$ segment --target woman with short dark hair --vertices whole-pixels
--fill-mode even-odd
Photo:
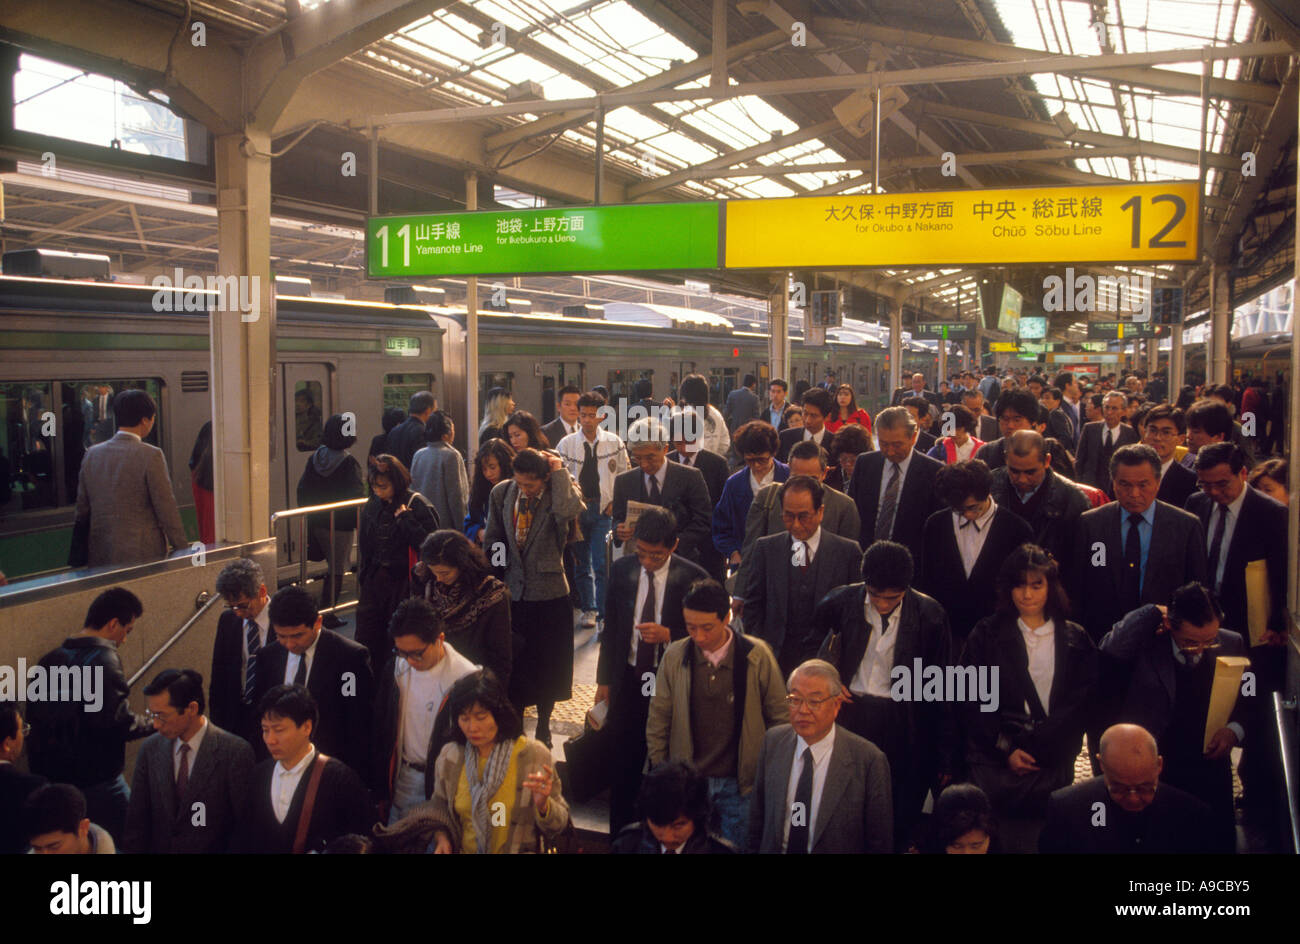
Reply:
[[[413,595],[421,596],[431,604],[445,628],[447,639],[457,651],[476,664],[492,670],[507,690],[512,667],[512,641],[509,593],[504,583],[493,575],[484,551],[458,531],[443,529],[428,535],[423,542],[413,578]]]
[[[983,790],[973,783],[951,784],[942,791],[936,801],[928,831],[928,839],[921,851],[933,854],[986,854],[999,852],[992,804]]]
[[[388,623],[398,604],[410,594],[410,573],[414,557],[426,535],[440,527],[437,514],[420,493],[411,491],[409,473],[397,457],[381,453],[367,476],[373,494],[362,510],[359,542],[358,601],[356,641],[370,649],[372,665],[386,665],[390,648],[387,633]]]
[[[483,542],[483,529],[486,525],[489,493],[496,484],[513,476],[513,461],[517,452],[504,439],[492,438],[482,442],[475,458],[474,469],[463,527],[468,538],[481,546]]]
[[[829,469],[823,480],[825,485],[847,494],[852,475],[859,455],[874,450],[874,445],[868,430],[855,422],[842,426],[834,435],[829,447]]]
[[[501,684],[489,670],[480,670],[459,680],[451,690],[445,710],[456,723],[451,742],[444,746],[435,763],[432,814],[435,821],[434,853],[538,853],[542,837],[557,837],[570,819],[549,749],[542,743],[524,736],[522,723]]]
[[[321,444],[309,458],[297,487],[297,502],[299,507],[322,505],[363,497],[365,493],[360,463],[346,451],[356,443],[356,437],[343,435],[344,417],[335,413],[326,421],[321,438]],[[329,570],[323,582],[320,605],[322,611],[338,604],[344,575],[348,568],[357,520],[356,508],[310,515],[307,525],[310,541],[307,552],[311,561],[328,560]],[[323,615],[322,624],[331,630],[344,625],[344,621],[331,612]],[[331,517],[333,521],[333,539],[331,543]]]

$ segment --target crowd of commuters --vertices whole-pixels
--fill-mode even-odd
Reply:
[[[40,660],[45,669],[90,667],[104,672],[102,711],[51,701],[0,705],[0,842],[8,852],[536,852],[551,849],[570,823],[550,733],[554,706],[572,697],[575,633],[595,628],[600,642],[595,694],[610,780],[610,842],[614,853],[1051,852],[1231,852],[1236,844],[1231,752],[1241,746],[1242,813],[1268,828],[1281,764],[1264,705],[1283,680],[1288,477],[1258,384],[1168,392],[1159,378],[954,374],[935,391],[916,373],[873,418],[832,372],[818,386],[772,379],[762,400],[752,374],[716,408],[704,376],[689,374],[661,405],[645,380],[634,391],[650,415],[612,431],[603,389],[560,388],[552,421],[543,425],[502,389],[490,391],[473,461],[456,451],[453,420],[426,391],[413,395],[405,416],[389,410],[362,469],[341,414],[321,422],[297,492],[301,506],[369,496],[359,513],[312,516],[310,556],[331,562],[320,598],[296,585],[276,590],[250,558],[227,564],[216,583],[224,602],[209,672],[168,668],[146,682],[147,716],[133,715],[118,650],[145,608],[128,589],[110,588],[92,602],[81,630]],[[184,540],[160,452],[145,443],[156,410],[142,390],[117,396],[118,434],[87,450],[77,511],[92,562],[152,560]],[[1207,732],[1220,657],[1248,658],[1255,685]],[[141,478],[141,508],[117,499],[110,516],[98,483],[115,466]],[[356,533],[358,601],[354,642],[335,613]],[[1094,777],[1076,783],[1075,762],[1085,741]],[[198,490],[212,460],[197,445],[192,477]],[[128,786],[125,744],[145,737]],[[1101,803],[1116,828],[1087,828]],[[201,802],[208,818],[199,830],[184,811]],[[536,729],[525,735],[524,710],[536,706]]]

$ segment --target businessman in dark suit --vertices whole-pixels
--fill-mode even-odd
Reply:
[[[253,750],[243,739],[219,728],[205,718],[202,676],[193,670],[168,669],[156,676],[144,690],[156,733],[145,741],[137,758],[123,844],[124,852],[152,854],[220,854],[230,851],[241,818],[247,810],[249,782],[254,763]]]
[[[425,425],[438,403],[430,391],[418,391],[410,396],[407,418],[387,434],[387,452],[399,460],[409,473],[412,460],[415,453],[427,444]]]
[[[750,808],[748,848],[763,854],[854,854],[891,852],[893,837],[889,763],[876,745],[835,724],[842,702],[843,686],[835,667],[821,660],[810,660],[797,667],[788,679],[791,722],[767,729],[760,752]]]
[[[1208,825],[1210,810],[1204,803],[1174,786],[1160,782],[1163,763],[1154,738],[1145,729],[1133,724],[1119,724],[1107,729],[1101,738],[1100,763],[1101,775],[1054,792],[1049,799],[1046,822],[1038,840],[1040,854],[1157,854],[1171,855],[1208,854],[1216,851]]]
[[[996,578],[1004,560],[1018,547],[1033,537],[1029,525],[1011,510],[997,506],[990,494],[991,474],[984,462],[973,458],[942,467],[935,479],[935,491],[948,507],[932,514],[924,526],[922,541],[923,550],[917,582],[918,589],[945,607],[955,644],[960,649],[975,623],[992,612],[997,603]]]
[[[1175,460],[1176,448],[1183,443],[1185,431],[1185,418],[1182,411],[1167,404],[1159,404],[1148,412],[1142,441],[1155,450],[1161,463],[1160,486],[1157,495],[1158,500],[1179,508],[1184,508],[1187,501],[1197,490],[1195,472]]]
[[[793,476],[782,485],[777,497],[783,509],[785,532],[761,538],[752,546],[753,559],[743,591],[744,607],[743,614],[745,634],[765,639],[776,656],[783,675],[817,653],[825,632],[819,632],[813,619],[815,604],[834,588],[856,581],[862,554],[858,543],[822,529],[825,486],[812,476]]]
[[[614,545],[619,548],[631,539],[632,529],[626,525],[628,501],[634,501],[658,505],[671,511],[678,524],[679,554],[702,567],[707,559],[706,548],[711,540],[711,520],[712,506],[706,482],[699,469],[667,461],[670,433],[666,426],[653,417],[636,420],[628,430],[628,453],[635,467],[614,478],[611,518],[614,525]]]
[[[993,441],[1001,435],[997,421],[994,417],[984,411],[985,398],[979,387],[975,386],[964,391],[962,395],[962,404],[970,411],[977,421],[977,428],[973,436],[985,443]]]
[[[940,506],[933,489],[934,478],[944,464],[914,451],[918,427],[903,407],[889,407],[876,416],[875,427],[879,450],[861,454],[857,460],[848,493],[857,506],[861,519],[859,542],[864,549],[875,540],[896,540],[909,548],[915,560],[921,553],[921,536],[925,520]]]
[[[559,389],[556,394],[557,416],[550,422],[541,427],[541,431],[546,437],[551,449],[555,449],[563,438],[579,430],[579,412],[578,401],[583,391],[576,385],[568,384]]]
[[[905,397],[900,405],[906,408],[918,425],[917,441],[915,449],[922,454],[927,454],[934,446],[937,440],[935,436],[929,431],[930,421],[929,401],[922,397],[916,396]]]
[[[1153,604],[1136,609],[1102,639],[1099,649],[1110,662],[1109,671],[1123,675],[1127,682],[1120,690],[1117,721],[1141,725],[1155,736],[1164,760],[1163,779],[1198,798],[1212,809],[1211,823],[1221,852],[1232,852],[1235,847],[1230,750],[1246,738],[1248,711],[1245,697],[1238,696],[1227,724],[1204,739],[1217,656],[1246,656],[1246,646],[1240,634],[1220,628],[1222,613],[1207,587],[1195,581],[1175,590],[1166,613]]]
[[[298,685],[276,685],[266,692],[259,703],[263,735],[270,757],[256,766],[251,774],[248,807],[235,843],[236,851],[246,854],[284,854],[322,851],[329,842],[345,834],[368,834],[376,818],[360,776],[345,763],[320,751],[313,743],[314,728],[318,717],[316,702],[309,691]]]
[[[312,741],[327,755],[335,757],[362,775],[368,771],[374,687],[368,649],[321,626],[321,620],[312,596],[300,587],[293,586],[280,589],[269,601],[270,621],[281,646],[267,650],[264,663],[257,666],[258,703],[271,688],[284,684],[304,685],[317,705],[318,718],[312,727]]]
[[[1076,471],[1080,482],[1103,490],[1111,499],[1115,498],[1109,471],[1111,457],[1116,450],[1127,445],[1138,443],[1139,439],[1136,429],[1121,421],[1126,407],[1126,397],[1117,391],[1112,391],[1103,398],[1102,408],[1104,420],[1085,424],[1081,434],[1076,459]]]
[[[743,379],[742,386],[730,392],[727,397],[723,412],[724,419],[730,432],[750,421],[759,417],[760,405],[755,389],[757,381],[753,374],[746,374]]]
[[[850,694],[838,720],[842,726],[879,747],[889,759],[895,824],[895,848],[905,850],[919,819],[928,790],[939,791],[951,776],[954,735],[951,708],[940,701],[895,701],[891,694],[894,667],[913,669],[915,658],[925,666],[945,667],[953,662],[952,642],[947,616],[937,601],[911,588],[914,570],[912,556],[902,544],[881,540],[868,547],[862,560],[862,581],[835,589],[818,603],[813,620],[826,635],[818,656],[836,666]]]
[[[1185,508],[1199,518],[1208,538],[1208,578],[1224,610],[1224,624],[1242,634],[1250,647],[1251,669],[1257,680],[1257,696],[1252,700],[1254,729],[1259,733],[1243,751],[1241,770],[1247,800],[1254,813],[1268,818],[1272,812],[1272,799],[1283,786],[1275,773],[1282,768],[1279,747],[1267,711],[1272,692],[1283,690],[1288,622],[1286,611],[1287,538],[1288,508],[1247,484],[1246,454],[1230,441],[1203,446],[1196,455],[1196,474],[1201,491],[1189,498]],[[1262,569],[1267,593],[1249,590],[1247,572]],[[1252,646],[1250,614],[1256,609],[1264,631],[1258,643]]]
[[[1019,430],[1006,439],[1005,466],[993,471],[990,488],[993,499],[999,506],[1017,514],[1030,526],[1033,542],[1049,552],[1060,565],[1062,574],[1070,573],[1070,561],[1077,550],[1076,537],[1079,519],[1091,507],[1087,497],[1067,479],[1057,475],[1051,467],[1051,457],[1043,436],[1032,430]]]
[[[1070,371],[1060,371],[1052,379],[1052,386],[1061,392],[1061,408],[1069,417],[1075,437],[1065,442],[1069,448],[1077,451],[1083,423],[1085,417],[1081,403],[1082,389],[1077,377]]]
[[[686,442],[687,424],[682,423],[678,415],[674,415],[672,425],[673,450],[668,457],[669,462],[697,469],[704,477],[709,496],[710,516],[721,497],[730,471],[726,459],[710,451],[699,448],[699,441]],[[710,575],[721,582],[725,576],[725,559],[710,540],[700,546],[701,564]]]
[[[1040,398],[1040,404],[1047,413],[1047,435],[1057,439],[1069,448],[1073,448],[1076,439],[1074,426],[1070,414],[1061,407],[1063,402],[1061,392],[1057,387],[1049,387],[1044,389]]]
[[[941,399],[939,394],[926,388],[926,380],[923,374],[915,373],[911,376],[909,385],[897,388],[893,391],[890,406],[901,406],[904,399],[915,396],[923,398],[937,410],[941,410]]]
[[[605,630],[601,635],[595,703],[608,702],[607,725],[615,741],[610,807],[611,836],[636,818],[635,805],[646,757],[645,731],[653,678],[665,645],[686,636],[681,602],[692,582],[709,576],[703,569],[673,553],[677,545],[676,523],[670,511],[658,508],[646,510],[638,520],[633,535],[634,556],[620,558],[613,564]]]
[[[23,853],[27,847],[26,829],[21,817],[21,812],[24,802],[33,791],[47,783],[46,778],[20,770],[16,764],[22,752],[27,726],[15,702],[0,702],[0,855]]]
[[[1041,406],[1029,391],[1016,389],[1004,392],[997,402],[996,409],[999,438],[985,444],[971,457],[981,460],[993,471],[1005,466],[1006,438],[1018,431],[1033,428],[1041,413]]]
[[[782,462],[787,462],[791,448],[799,442],[811,441],[823,448],[829,449],[834,435],[825,427],[826,420],[833,414],[835,407],[834,395],[820,388],[812,388],[805,392],[802,403],[804,425],[799,428],[788,428],[779,433],[779,444],[776,458]]]
[[[217,577],[216,588],[226,604],[217,624],[209,686],[210,720],[217,726],[246,740],[253,748],[256,755],[265,750],[260,733],[260,721],[256,718],[257,664],[264,653],[280,646],[270,626],[269,596],[260,566],[252,558],[239,558],[226,565]]]

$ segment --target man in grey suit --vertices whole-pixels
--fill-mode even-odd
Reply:
[[[113,400],[119,431],[109,440],[89,448],[81,465],[76,506],[76,519],[80,523],[89,516],[89,565],[131,565],[166,558],[169,546],[180,549],[188,544],[162,450],[143,441],[152,431],[157,413],[155,404],[144,390],[125,390]]]
[[[883,753],[870,742],[835,724],[842,702],[843,687],[837,670],[829,663],[814,658],[795,668],[788,681],[791,724],[774,726],[766,732],[760,753],[750,812],[748,848],[763,853],[807,854],[888,853],[893,849],[892,809],[889,764]]]
[[[729,393],[724,406],[723,415],[729,431],[733,433],[738,428],[758,417],[760,404],[755,389],[757,381],[753,374],[745,374],[741,387]]]
[[[205,718],[202,675],[192,670],[166,669],[144,688],[156,733],[145,741],[137,758],[122,850],[131,853],[162,854],[219,854],[227,852],[247,804],[249,780],[255,759],[248,742],[217,727]]]

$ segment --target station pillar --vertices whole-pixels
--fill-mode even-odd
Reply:
[[[251,303],[250,310],[220,304],[210,317],[211,380],[216,540],[242,544],[270,537],[270,465],[275,437],[272,422],[273,384],[276,372],[274,286],[270,265],[271,139],[267,132],[246,128],[242,132],[217,136],[214,141],[218,220],[218,273],[222,278],[236,277],[239,297]]]
[[[1171,403],[1176,403],[1184,381],[1183,325],[1181,321],[1171,327],[1171,347],[1168,370],[1168,396]]]
[[[794,385],[789,376],[790,355],[788,278],[786,272],[780,272],[773,278],[769,293],[769,379],[784,379],[792,389]],[[805,334],[808,328],[805,321]]]
[[[1226,384],[1229,379],[1229,344],[1232,326],[1232,310],[1229,291],[1228,264],[1216,261],[1211,265],[1210,297],[1211,311],[1210,351],[1211,357],[1207,371],[1209,383]]]
[[[465,348],[466,354],[466,388],[465,392],[466,416],[466,440],[467,456],[472,462],[478,450],[478,403],[479,371],[478,278],[470,275],[467,279]],[[466,172],[466,210],[471,211],[478,210],[478,176],[476,172]]]
[[[901,340],[902,328],[902,307],[896,300],[890,299],[886,301],[889,320],[889,344],[890,366],[889,372],[890,386],[890,395],[902,385],[902,344]]]

